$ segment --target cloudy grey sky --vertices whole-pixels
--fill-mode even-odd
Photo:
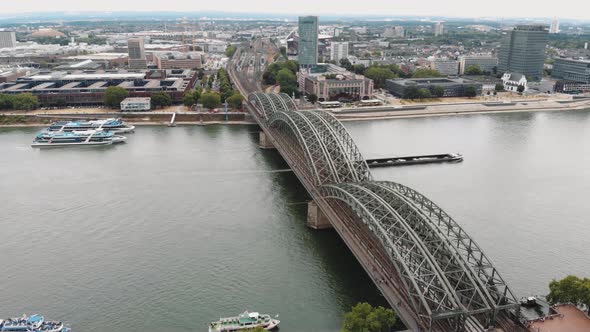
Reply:
[[[287,13],[293,15],[306,14],[329,15],[341,15],[352,14],[361,16],[374,14],[395,16],[408,15],[431,16],[452,16],[475,17],[489,16],[500,17],[551,17],[556,16],[562,18],[590,19],[590,0],[565,0],[561,2],[537,0],[386,0],[354,1],[340,0],[336,1],[308,0],[275,1],[257,0],[97,0],[3,0],[1,13],[11,13],[49,11],[126,11],[130,10],[153,11],[224,11],[264,13]]]

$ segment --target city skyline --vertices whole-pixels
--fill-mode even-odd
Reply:
[[[333,3],[318,3],[311,0],[303,0],[292,3],[270,3],[259,1],[252,1],[246,2],[235,0],[224,0],[220,2],[199,4],[198,8],[194,3],[178,0],[169,0],[164,7],[167,12],[188,12],[192,13],[212,11],[233,14],[248,14],[291,15],[363,16],[398,17],[402,16],[441,17],[485,17],[508,18],[544,18],[577,19],[588,20],[585,11],[572,11],[571,8],[584,7],[584,2],[577,0],[570,1],[571,5],[554,7],[540,6],[533,0],[525,0],[518,2],[503,0],[496,1],[494,6],[487,8],[485,12],[481,12],[478,7],[471,6],[471,2],[464,0],[454,0],[450,2],[441,2],[433,0],[424,0],[418,3],[410,3],[399,1],[375,0],[369,5],[350,3],[339,3],[336,8]],[[138,12],[161,12],[163,8],[161,1],[150,0],[121,2],[113,0],[105,0],[98,3],[79,3],[73,8],[71,1],[63,0],[55,0],[49,3],[39,0],[25,0],[18,2],[13,2],[2,10],[6,16],[28,13],[46,13],[63,11],[72,14],[88,12],[98,12],[105,13],[131,11]],[[313,7],[313,11],[305,9]]]

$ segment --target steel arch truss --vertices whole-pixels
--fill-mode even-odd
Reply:
[[[441,317],[458,319],[463,315],[464,311],[460,301],[449,282],[436,264],[432,255],[424,245],[419,236],[402,216],[389,204],[377,194],[370,190],[367,183],[358,183],[354,184],[345,184],[327,185],[323,187],[322,193],[325,199],[334,199],[344,202],[351,209],[376,237],[387,252],[403,282],[404,289],[411,301],[412,308],[423,320],[423,324],[430,327],[430,321]]]
[[[497,316],[511,309],[517,309],[519,305],[509,287],[480,248],[451,217],[429,199],[412,189],[397,183],[372,181],[372,176],[366,162],[352,138],[342,124],[330,114],[322,111],[298,111],[292,99],[286,94],[253,93],[248,98],[264,118],[265,126],[281,144],[282,148],[296,160],[295,165],[304,165],[303,175],[312,182],[325,201],[334,208],[346,209],[353,220],[361,222],[366,232],[387,254],[395,272],[389,275],[395,279],[407,303],[416,314],[422,325],[427,328],[437,327],[441,330],[480,330],[505,318]]]
[[[437,205],[420,193],[406,186],[397,183],[389,182],[380,182],[380,185],[387,187],[403,196],[421,210],[423,214],[433,226],[437,228],[440,233],[446,236],[446,240],[462,257],[465,263],[470,269],[474,275],[484,287],[491,305],[496,311],[513,308],[517,308],[519,304],[514,295],[506,283],[492,263],[473,239],[463,230],[461,226]]]
[[[289,138],[288,144],[298,144],[304,154],[308,169],[313,176],[314,185],[318,186],[327,183],[337,183],[338,181],[332,160],[324,145],[315,126],[308,121],[300,112],[280,112],[272,114],[269,118],[268,125],[271,130],[278,131],[280,136]]]
[[[345,161],[350,170],[349,174],[345,174],[341,177],[347,182],[360,182],[372,180],[372,176],[365,159],[359,150],[356,144],[347,130],[332,114],[322,111],[308,111],[323,122],[324,126],[329,128],[334,140],[334,144],[338,145],[341,156]]]
[[[271,115],[278,112],[285,111],[296,111],[296,106],[293,100],[287,95],[283,93],[251,93],[248,97],[249,102],[255,105],[257,109],[261,112],[265,120],[268,120]]]
[[[430,326],[432,321],[450,320],[446,326],[462,326],[467,322],[487,326],[495,323],[499,311],[518,307],[516,300],[506,284],[475,242],[441,209],[422,195],[407,187],[392,182],[362,182],[364,183],[327,185],[322,187],[322,193],[325,199],[336,199],[344,202],[371,231],[388,253],[404,284],[406,294],[412,299],[413,308],[424,320],[425,326]]]

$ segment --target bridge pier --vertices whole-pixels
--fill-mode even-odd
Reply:
[[[307,226],[313,229],[317,230],[328,229],[333,227],[329,220],[326,216],[319,208],[317,204],[313,200],[308,203],[307,222]]]
[[[259,136],[259,144],[260,148],[265,149],[274,149],[275,147],[267,136],[263,131],[260,131]]]

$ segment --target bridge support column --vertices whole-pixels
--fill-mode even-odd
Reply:
[[[274,149],[275,147],[263,131],[260,131],[259,136],[259,144],[260,148],[265,149]]]
[[[329,220],[319,208],[313,200],[308,203],[307,222],[307,226],[313,229],[319,230],[333,228]]]

